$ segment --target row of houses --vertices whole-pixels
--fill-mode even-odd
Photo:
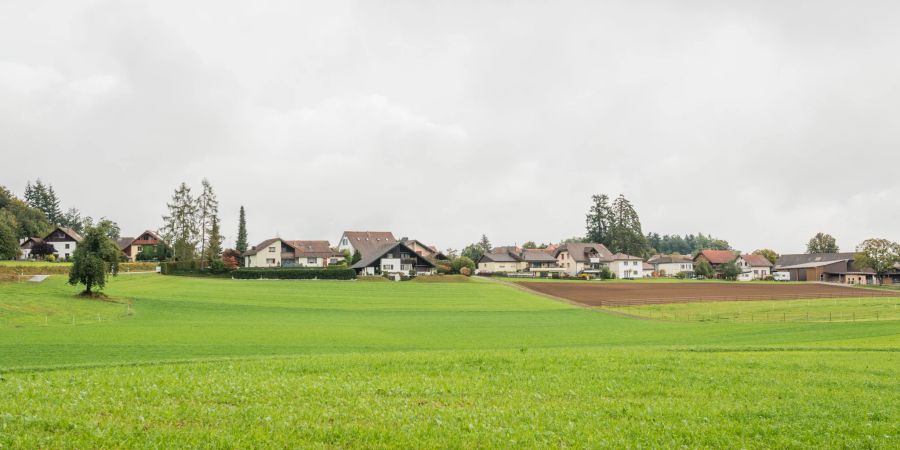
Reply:
[[[45,236],[27,238],[20,241],[20,259],[25,260],[36,259],[38,256],[42,258],[51,254],[58,260],[66,261],[72,258],[75,250],[83,239],[76,231],[69,228],[58,226]],[[144,247],[155,246],[163,242],[162,238],[154,230],[146,230],[137,237],[123,237],[116,240],[116,244],[126,259],[131,262],[136,261],[138,255],[143,251]],[[41,253],[36,251],[40,247]]]
[[[725,264],[733,263],[739,268],[738,281],[765,280],[773,275],[780,280],[829,282],[848,284],[872,284],[877,282],[874,270],[857,267],[854,253],[804,254],[781,255],[774,265],[762,255],[741,254],[728,250],[702,250],[692,257],[681,255],[656,255],[644,261],[641,257],[612,252],[601,243],[568,243],[537,249],[526,249],[515,246],[497,247],[486,253],[477,262],[477,273],[537,277],[597,275],[607,269],[615,278],[630,279],[658,276],[692,276],[699,261],[707,261],[718,274]],[[396,238],[393,233],[380,231],[344,231],[335,247],[325,240],[286,240],[278,237],[267,239],[242,254],[244,267],[323,267],[344,263],[347,255],[360,254],[351,267],[363,275],[388,274],[433,274],[440,262],[449,259],[441,251],[416,239]],[[45,236],[28,238],[20,242],[22,259],[34,259],[33,250],[40,246],[41,258],[49,249],[58,260],[70,260],[83,237],[70,228],[57,227]],[[156,246],[164,241],[154,230],[145,230],[135,238],[125,237],[118,239],[116,243],[126,259],[133,262],[147,246]],[[895,271],[887,274],[883,282],[900,284],[900,264]]]
[[[324,267],[344,262],[347,255],[359,254],[358,260],[350,266],[363,275],[388,274],[431,274],[435,272],[438,261],[447,260],[446,256],[435,247],[427,245],[416,239],[402,238],[398,240],[392,232],[372,231],[344,231],[335,247],[325,240],[315,241],[289,240],[278,238],[268,239],[246,251],[243,255],[245,267]]]

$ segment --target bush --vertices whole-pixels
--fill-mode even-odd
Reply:
[[[320,268],[242,268],[232,272],[232,277],[236,279],[319,279],[342,280],[356,279],[356,273],[354,269],[328,268],[324,269]]]
[[[55,255],[51,254],[44,256],[44,260],[47,262],[55,262],[57,258],[56,257]]]
[[[688,272],[682,271],[677,273],[673,276],[677,279],[684,279],[688,277]]]
[[[602,280],[613,279],[615,278],[615,274],[606,266],[603,266],[600,271],[599,276]]]
[[[472,270],[468,267],[464,266],[459,269],[459,272],[461,275],[468,276],[466,277],[471,276],[472,272]]]

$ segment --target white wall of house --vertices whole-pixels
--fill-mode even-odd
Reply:
[[[763,279],[771,275],[771,268],[767,266],[753,266],[742,258],[738,257],[735,262],[738,267],[741,271],[737,278],[738,281],[749,281]]]
[[[245,256],[245,267],[278,267],[282,265],[281,256],[281,252],[282,242],[279,240],[270,244],[264,248],[260,248],[256,249],[257,253],[254,255]]]
[[[296,264],[297,266],[306,267],[325,267],[327,264],[327,258],[317,257],[312,258],[304,257],[298,257]]]
[[[574,276],[581,272],[584,268],[584,263],[578,261],[574,259],[568,251],[562,251],[557,255],[557,259],[559,267],[563,269],[565,273],[571,276]]]
[[[609,263],[609,267],[617,279],[618,278],[643,278],[643,272],[642,261],[638,259],[634,260],[615,260]]]
[[[656,269],[654,270],[661,275],[664,270],[665,276],[673,276],[681,272],[689,272],[693,271],[693,262],[679,262],[677,263],[660,263],[655,265]]]
[[[56,251],[57,258],[64,260],[71,259],[77,246],[77,242],[73,240],[66,240],[68,241],[47,242],[52,245]]]

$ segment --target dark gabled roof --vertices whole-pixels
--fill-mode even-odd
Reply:
[[[27,238],[22,240],[20,244],[20,248],[30,248],[35,244],[37,244],[43,242],[43,239],[39,237],[29,237]],[[32,244],[28,247],[25,247],[28,243]]]
[[[490,253],[486,253],[480,258],[478,262],[520,262],[524,260],[514,253],[506,251],[504,252]]]
[[[391,232],[354,231],[345,231],[342,237],[347,237],[350,245],[356,250],[365,258],[368,253],[379,249],[386,244],[391,243],[397,243],[397,240]]]
[[[120,250],[124,251],[127,248],[135,241],[135,238],[131,237],[121,237],[116,240],[116,244]]]
[[[855,253],[844,252],[846,253],[825,253],[803,254],[789,254],[779,256],[775,264],[776,268],[801,265],[814,264],[812,267],[826,265],[822,264],[815,265],[814,263],[826,263],[830,261],[851,260],[855,258]]]
[[[415,253],[413,249],[401,242],[389,242],[381,245],[380,247],[372,249],[367,255],[363,255],[361,260],[350,268],[359,269],[367,267],[379,260],[386,254],[399,247],[401,247],[409,252],[411,257],[415,258],[417,261],[417,265],[426,265],[431,267],[435,267],[433,263],[426,258]],[[424,262],[424,264],[419,264],[419,262]]]
[[[294,249],[294,256],[300,258],[320,257],[325,258],[336,255],[331,247],[329,242],[325,240],[286,240],[284,242]]]
[[[76,242],[81,242],[83,238],[76,232],[73,229],[65,227],[58,226],[55,228],[43,238],[45,240],[58,230],[63,232],[67,237]]]
[[[653,264],[685,263],[693,263],[693,260],[689,256],[679,255],[656,255],[648,261]]]
[[[520,255],[523,260],[529,262],[555,262],[557,261],[556,257],[542,249],[524,249]]]
[[[279,238],[271,238],[266,240],[265,240],[259,244],[248,250],[243,253],[242,256],[250,256],[258,254],[262,249],[266,248],[273,243],[282,240]]]
[[[603,244],[597,243],[571,243],[567,244],[564,244],[556,249],[554,256],[558,256],[561,252],[568,251],[572,258],[579,262],[588,262],[588,258],[587,254],[593,250],[597,252],[599,257],[602,261],[611,261],[613,255]]]
[[[734,251],[726,250],[721,250],[703,249],[694,259],[696,261],[701,256],[708,260],[710,264],[725,264],[734,261],[737,257]]]

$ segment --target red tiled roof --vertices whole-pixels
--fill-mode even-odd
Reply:
[[[736,258],[735,252],[728,250],[713,250],[707,249],[701,251],[695,258],[695,260],[701,256],[705,258],[712,264],[723,264],[734,261]]]

